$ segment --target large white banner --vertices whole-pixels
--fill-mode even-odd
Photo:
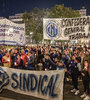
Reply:
[[[63,100],[63,88],[64,74],[64,70],[60,70],[48,71],[35,71],[23,70],[8,68],[4,67],[0,67],[0,91],[5,88],[6,89],[22,94],[23,94],[36,97],[41,98],[47,100]]]
[[[0,44],[14,45],[21,45],[21,46],[25,45],[25,24],[17,24],[12,22],[5,18],[6,19],[1,19],[0,22]]]
[[[70,18],[57,18],[57,19],[55,18],[43,19],[43,37],[44,39],[48,39],[53,40],[51,39],[56,40],[71,40],[86,39],[90,39],[90,16],[83,16],[85,17]]]

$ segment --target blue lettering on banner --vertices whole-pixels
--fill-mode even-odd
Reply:
[[[57,97],[58,95],[54,93],[55,88],[57,81],[59,77],[59,74],[57,74],[55,80],[54,84],[53,84],[51,93],[51,97]]]
[[[31,91],[32,91],[36,90],[37,86],[37,79],[36,75],[32,74],[30,75],[31,79]],[[34,83],[34,81],[35,81],[35,82]]]
[[[44,96],[45,93],[46,87],[45,85],[43,89],[43,86],[46,81],[47,83],[48,77],[47,75],[44,75],[42,79],[41,86],[41,91]]]
[[[28,76],[24,73],[25,74],[20,73],[20,76],[19,76],[15,73],[13,73],[11,77],[14,82],[11,84],[12,88],[15,89],[20,88],[18,89],[25,91],[29,91],[27,92],[31,91],[34,92],[32,91],[37,91],[39,94],[40,92],[44,95],[48,95],[49,92],[49,96],[53,97],[57,97],[58,95],[53,92],[55,92],[55,88],[57,81],[59,77],[59,75],[58,74],[54,75],[52,75],[48,83],[48,79],[49,79],[47,75],[42,76],[41,74],[38,80],[37,76],[34,74],[28,74]],[[18,78],[18,76],[19,77],[19,81]]]
[[[49,78],[47,75],[41,76],[43,75],[39,75],[39,77],[36,76],[38,75],[33,74],[19,73],[20,74],[14,73],[12,73],[10,77],[11,77],[11,81],[9,78],[9,75],[4,71],[5,70],[0,67],[0,78],[3,80],[0,80],[0,90],[2,90],[2,88],[6,86],[10,83],[12,84],[10,84],[12,88],[16,90],[17,89],[21,89],[19,90],[23,91],[27,92],[25,91],[31,92],[29,91],[33,92],[36,91],[40,94],[47,96],[48,95],[51,97],[56,97],[59,95],[55,93],[55,89],[57,81],[59,77],[59,74],[53,75]]]
[[[1,25],[0,23],[0,28],[11,28],[19,30],[24,31],[24,28],[23,27],[19,27],[8,25],[5,24]]]
[[[54,79],[54,75],[52,75],[49,82],[45,92],[46,95],[48,92],[49,89],[49,95],[51,95],[53,83]]]
[[[20,90],[22,90],[22,73],[20,73],[20,77],[19,81],[20,79],[20,85],[19,83],[20,87],[19,85]]]
[[[26,91],[26,88],[29,92],[29,77],[26,77],[26,74],[24,72],[23,77],[23,90]]]
[[[54,22],[50,22],[46,27],[46,32],[50,38],[51,36],[52,38],[57,36],[58,34],[58,25]]]
[[[40,92],[41,86],[42,76],[41,74],[40,76],[38,85],[38,89],[37,90],[39,94]]]
[[[18,75],[16,73],[14,73],[11,76],[12,79],[15,82],[16,82],[11,84],[12,88],[17,89],[19,84],[17,79],[18,78]],[[16,83],[16,84],[15,84]]]

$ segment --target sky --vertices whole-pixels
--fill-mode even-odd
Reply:
[[[65,7],[72,7],[72,9],[77,10],[81,9],[83,5],[84,7],[85,5],[85,7],[87,10],[87,15],[90,15],[90,0],[0,0],[0,17],[5,16],[3,17],[7,17],[13,15],[17,13],[23,13],[24,11],[31,12],[29,11],[33,10],[33,8],[37,7],[41,9],[42,8],[52,8],[54,5],[59,4],[59,5],[64,4]]]

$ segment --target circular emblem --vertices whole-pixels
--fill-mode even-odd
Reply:
[[[9,77],[8,74],[4,71],[5,70],[0,67],[0,93],[2,91],[3,87],[7,86],[8,85],[10,80],[9,81]]]
[[[54,22],[49,22],[46,27],[46,32],[48,35],[48,36],[52,38],[57,37],[58,33],[58,25]]]

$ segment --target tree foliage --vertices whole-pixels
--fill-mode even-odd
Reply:
[[[33,37],[32,35],[33,40],[37,41],[41,41],[43,37],[43,18],[68,18],[79,17],[80,16],[79,11],[75,10],[71,9],[73,8],[68,7],[64,7],[64,5],[56,5],[52,8],[50,9],[46,8],[48,9],[43,9],[35,8],[31,11],[28,13],[25,11],[23,15],[23,20],[25,24],[26,32],[27,35],[30,35],[30,32],[33,32]]]

